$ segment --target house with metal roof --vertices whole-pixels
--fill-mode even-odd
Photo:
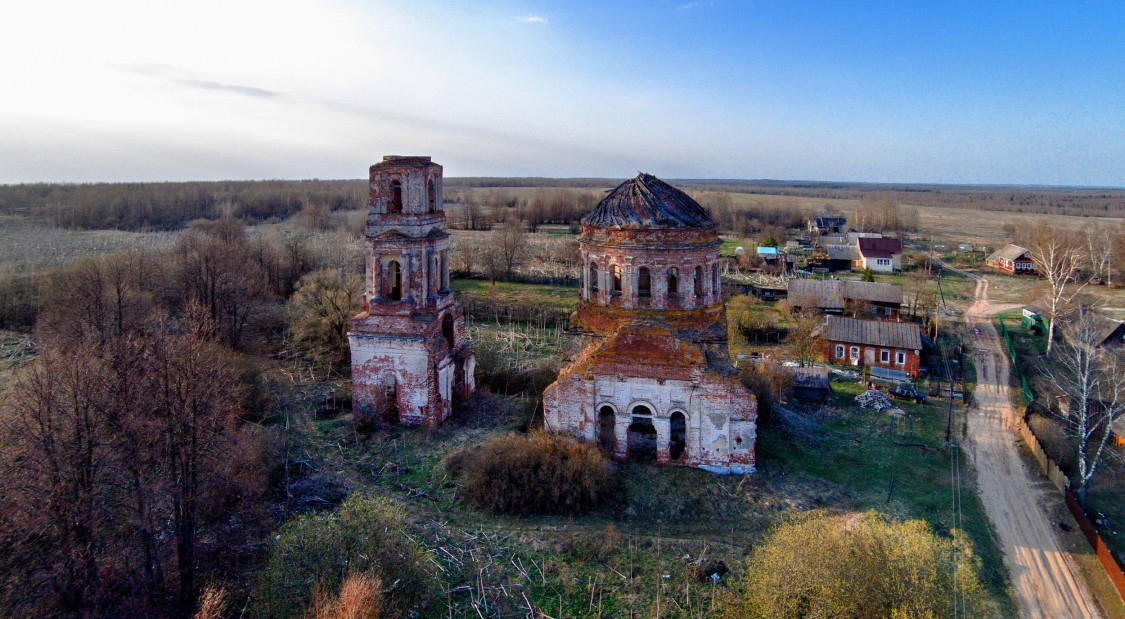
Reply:
[[[920,366],[922,345],[921,333],[917,324],[905,322],[887,322],[864,320],[827,315],[823,333],[826,349],[826,359],[831,363],[870,367],[878,367],[905,372],[916,378]]]
[[[985,265],[1010,275],[1021,274],[1035,274],[1035,268],[1030,250],[1014,244],[1010,244],[994,252],[985,259]]]
[[[883,272],[888,273],[901,270],[902,245],[899,239],[883,237],[879,238],[868,238],[856,238],[856,244],[859,255],[858,269],[869,269],[874,272]]]

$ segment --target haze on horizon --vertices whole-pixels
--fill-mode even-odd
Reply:
[[[313,0],[153,2],[114,0],[98,3],[44,0],[11,4],[0,27],[0,66],[9,86],[0,100],[0,183],[48,181],[138,181],[290,178],[359,178],[384,154],[429,154],[445,166],[445,176],[629,177],[641,169],[667,178],[760,178],[888,182],[1125,186],[1125,5],[1117,3],[861,3],[699,1],[549,2],[486,0],[479,2]]]

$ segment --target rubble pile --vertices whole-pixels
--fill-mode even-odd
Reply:
[[[882,391],[868,390],[855,397],[855,401],[863,408],[873,408],[878,412],[882,413],[895,406]]]

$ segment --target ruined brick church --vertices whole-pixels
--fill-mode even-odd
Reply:
[[[466,342],[463,312],[455,302],[449,283],[449,256],[450,244],[442,198],[442,168],[427,157],[385,156],[382,162],[370,166],[370,196],[365,232],[366,285],[362,312],[351,321],[348,334],[351,350],[353,409],[359,415],[374,415],[388,422],[414,426],[436,426],[451,414],[453,397],[465,397],[474,391],[474,357]]]
[[[544,419],[549,430],[564,432],[595,442],[616,460],[653,459],[662,464],[693,466],[717,473],[746,473],[754,471],[757,401],[739,381],[728,357],[726,320],[721,297],[720,247],[716,223],[699,204],[683,192],[650,175],[644,173],[616,187],[583,220],[579,241],[582,268],[580,302],[571,326],[586,336],[588,343],[561,371],[558,379],[544,393]]]

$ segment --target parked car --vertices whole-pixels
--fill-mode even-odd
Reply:
[[[910,400],[916,403],[922,403],[926,401],[926,396],[912,387],[905,385],[891,387],[888,391],[888,394],[892,397],[900,399]]]

